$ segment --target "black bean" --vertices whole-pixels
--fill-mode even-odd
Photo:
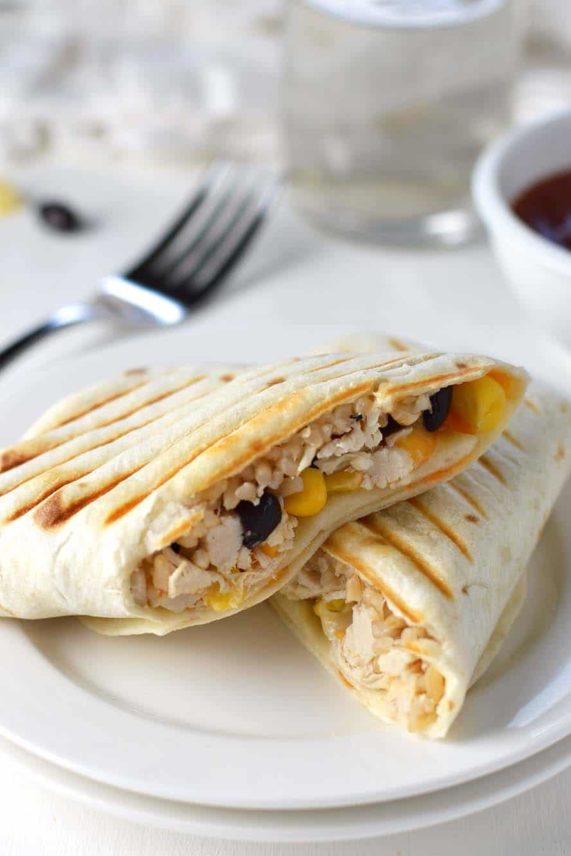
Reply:
[[[403,428],[404,426],[400,425],[391,415],[389,415],[387,425],[381,429],[383,437],[386,437],[390,435]]]
[[[452,387],[444,387],[436,393],[430,396],[431,410],[425,410],[422,415],[424,427],[430,432],[437,430],[445,421],[449,413],[452,399]]]
[[[79,231],[83,228],[84,224],[81,218],[68,206],[62,203],[54,201],[39,204],[38,212],[41,219],[48,227],[56,231],[70,233]]]
[[[350,416],[351,419],[356,422],[361,422],[363,419],[363,415],[361,414],[354,414]]]
[[[180,555],[182,551],[182,546],[175,542],[171,544],[171,549],[176,553]]]
[[[265,492],[257,505],[244,500],[239,503],[236,510],[240,518],[243,530],[242,542],[245,547],[251,549],[266,540],[281,521],[282,511],[279,500],[271,493]]]

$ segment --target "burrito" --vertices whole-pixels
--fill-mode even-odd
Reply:
[[[260,368],[186,368],[133,372],[66,399],[45,414],[22,441],[0,453],[0,607],[2,614],[31,619],[73,614],[87,617],[88,626],[107,634],[154,633],[159,634],[224,617],[263,601],[288,582],[336,527],[449,479],[481,455],[508,423],[525,390],[525,372],[485,357],[435,353],[397,354],[332,354],[304,357]]]
[[[445,736],[463,704],[467,690],[488,665],[508,632],[525,594],[525,567],[571,467],[571,410],[568,403],[547,389],[533,383],[520,410],[492,448],[461,474],[421,495],[337,528],[297,575],[271,602],[301,640],[359,701],[383,721],[433,739]]]

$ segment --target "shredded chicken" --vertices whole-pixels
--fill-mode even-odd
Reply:
[[[445,692],[445,679],[431,661],[440,652],[440,646],[423,627],[412,625],[394,611],[381,593],[360,577],[348,566],[319,551],[283,591],[285,595],[295,600],[311,599],[331,648],[331,652],[341,673],[353,686],[379,692],[385,703],[385,711],[391,720],[401,723],[411,731],[421,731],[436,719],[438,705]],[[430,656],[420,656],[414,645],[421,642],[423,651],[430,651]]]

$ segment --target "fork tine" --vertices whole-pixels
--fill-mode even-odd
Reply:
[[[282,187],[281,181],[273,175],[266,183],[265,187],[249,192],[245,203],[231,219],[217,241],[210,245],[194,267],[176,287],[176,291],[186,290],[183,299],[187,306],[197,303],[209,294],[224,281],[234,267],[242,257],[263,224],[270,209],[279,197]]]
[[[199,257],[204,254],[204,246],[210,246],[213,237],[220,232],[221,223],[223,226],[236,207],[237,193],[240,187],[239,175],[234,167],[227,170],[222,181],[217,182],[216,187],[212,191],[209,205],[204,204],[204,210],[196,219],[200,221],[195,228],[189,228],[182,238],[178,243],[180,250],[174,247],[172,253],[164,253],[165,258],[159,258],[152,266],[152,275],[163,282],[163,286],[169,282],[176,282],[176,271],[181,269],[186,261],[195,255]]]
[[[215,162],[206,169],[202,179],[194,195],[183,211],[157,243],[146,256],[125,274],[127,279],[144,282],[148,279],[149,269],[161,258],[163,254],[173,243],[191,219],[205,202],[217,180],[231,169],[226,162]]]

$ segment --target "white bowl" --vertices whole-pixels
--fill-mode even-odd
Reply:
[[[566,110],[512,131],[490,146],[479,159],[474,172],[472,190],[476,207],[489,232],[494,250],[516,296],[537,322],[546,327],[567,345],[571,346],[571,252],[545,239],[520,220],[511,209],[510,204],[518,194],[540,179],[554,173],[571,168],[571,110]]]

